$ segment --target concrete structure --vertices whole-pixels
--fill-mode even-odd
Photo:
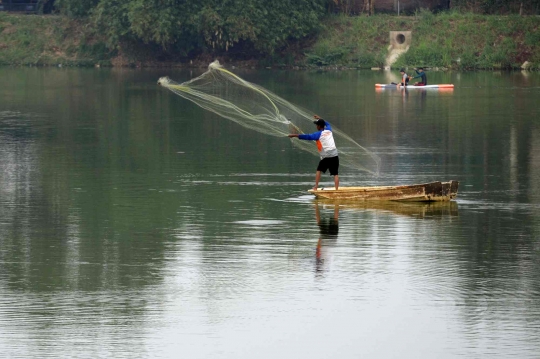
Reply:
[[[389,41],[388,54],[386,58],[385,65],[385,69],[390,69],[392,65],[397,59],[400,55],[406,52],[409,48],[412,41],[412,31],[389,31]]]
[[[412,32],[410,31],[391,31],[389,32],[390,38],[390,44],[393,48],[398,49],[404,49],[410,46],[412,39]]]

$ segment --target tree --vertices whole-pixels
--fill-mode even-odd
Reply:
[[[231,47],[240,43],[266,53],[270,53],[287,44],[289,40],[303,38],[315,30],[325,13],[326,0],[147,0],[100,0],[92,10],[87,9],[95,23],[108,38],[110,47],[114,47],[127,40],[141,41],[148,44],[157,44],[166,49],[182,47],[186,51],[196,48],[211,52],[226,51]]]
[[[59,10],[63,14],[74,17],[83,17],[88,16],[91,10],[98,4],[100,0],[49,0],[48,2],[54,3],[55,8]]]

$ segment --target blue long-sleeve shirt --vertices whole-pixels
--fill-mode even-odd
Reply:
[[[309,134],[299,134],[298,138],[304,140],[319,140],[321,135],[323,131],[328,130],[328,131],[332,131],[331,125],[327,122],[326,123],[325,127],[323,130],[317,131],[313,133]]]
[[[417,76],[413,77],[413,79],[416,78],[421,78],[421,82],[426,85],[427,85],[427,78],[425,72],[420,72],[417,70],[416,69]]]
[[[301,140],[312,140],[317,142],[317,146],[320,153],[321,158],[333,157],[338,156],[338,152],[333,138],[332,130],[330,124],[326,123],[325,129],[309,134],[301,134],[297,137]]]

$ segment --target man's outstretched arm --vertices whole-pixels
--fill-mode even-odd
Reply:
[[[296,137],[300,139],[301,140],[319,140],[321,135],[321,132],[323,131],[317,131],[317,132],[310,134],[289,134],[288,137],[291,138]]]

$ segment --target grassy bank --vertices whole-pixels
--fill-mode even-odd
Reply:
[[[107,49],[102,41],[98,41],[92,34],[92,31],[87,24],[82,21],[59,16],[42,16],[9,14],[0,12],[0,65],[22,65],[43,66],[60,64],[71,66],[93,66],[97,64],[108,64],[111,54]]]
[[[174,54],[164,53],[163,49],[142,44],[121,44],[122,52],[108,50],[103,39],[96,35],[100,33],[90,22],[58,16],[17,15],[0,13],[0,65],[52,65],[83,66],[106,65],[171,66],[184,64],[205,65],[216,57],[239,66],[278,66],[371,68],[383,66],[388,49],[390,30],[412,30],[412,43],[408,52],[401,56],[393,67],[415,67],[419,66],[462,69],[518,68],[526,61],[530,61],[532,69],[540,69],[540,17],[494,16],[467,14],[452,12],[435,15],[428,11],[422,11],[413,16],[401,17],[386,15],[349,17],[345,16],[332,16],[322,23],[316,35],[303,41],[296,41],[280,52],[248,59],[235,47],[236,55],[229,53],[204,54],[198,58],[180,58]]]
[[[412,43],[408,52],[401,56],[393,66],[398,67],[421,66],[468,69],[518,68],[526,61],[531,62],[534,69],[540,69],[540,17],[496,16],[465,14],[451,12],[435,15],[428,11],[421,11],[416,16],[404,17],[381,15],[370,17],[333,17],[325,23],[312,47],[306,50],[306,65],[322,66],[374,67],[383,65],[389,43],[389,31],[412,31]]]

